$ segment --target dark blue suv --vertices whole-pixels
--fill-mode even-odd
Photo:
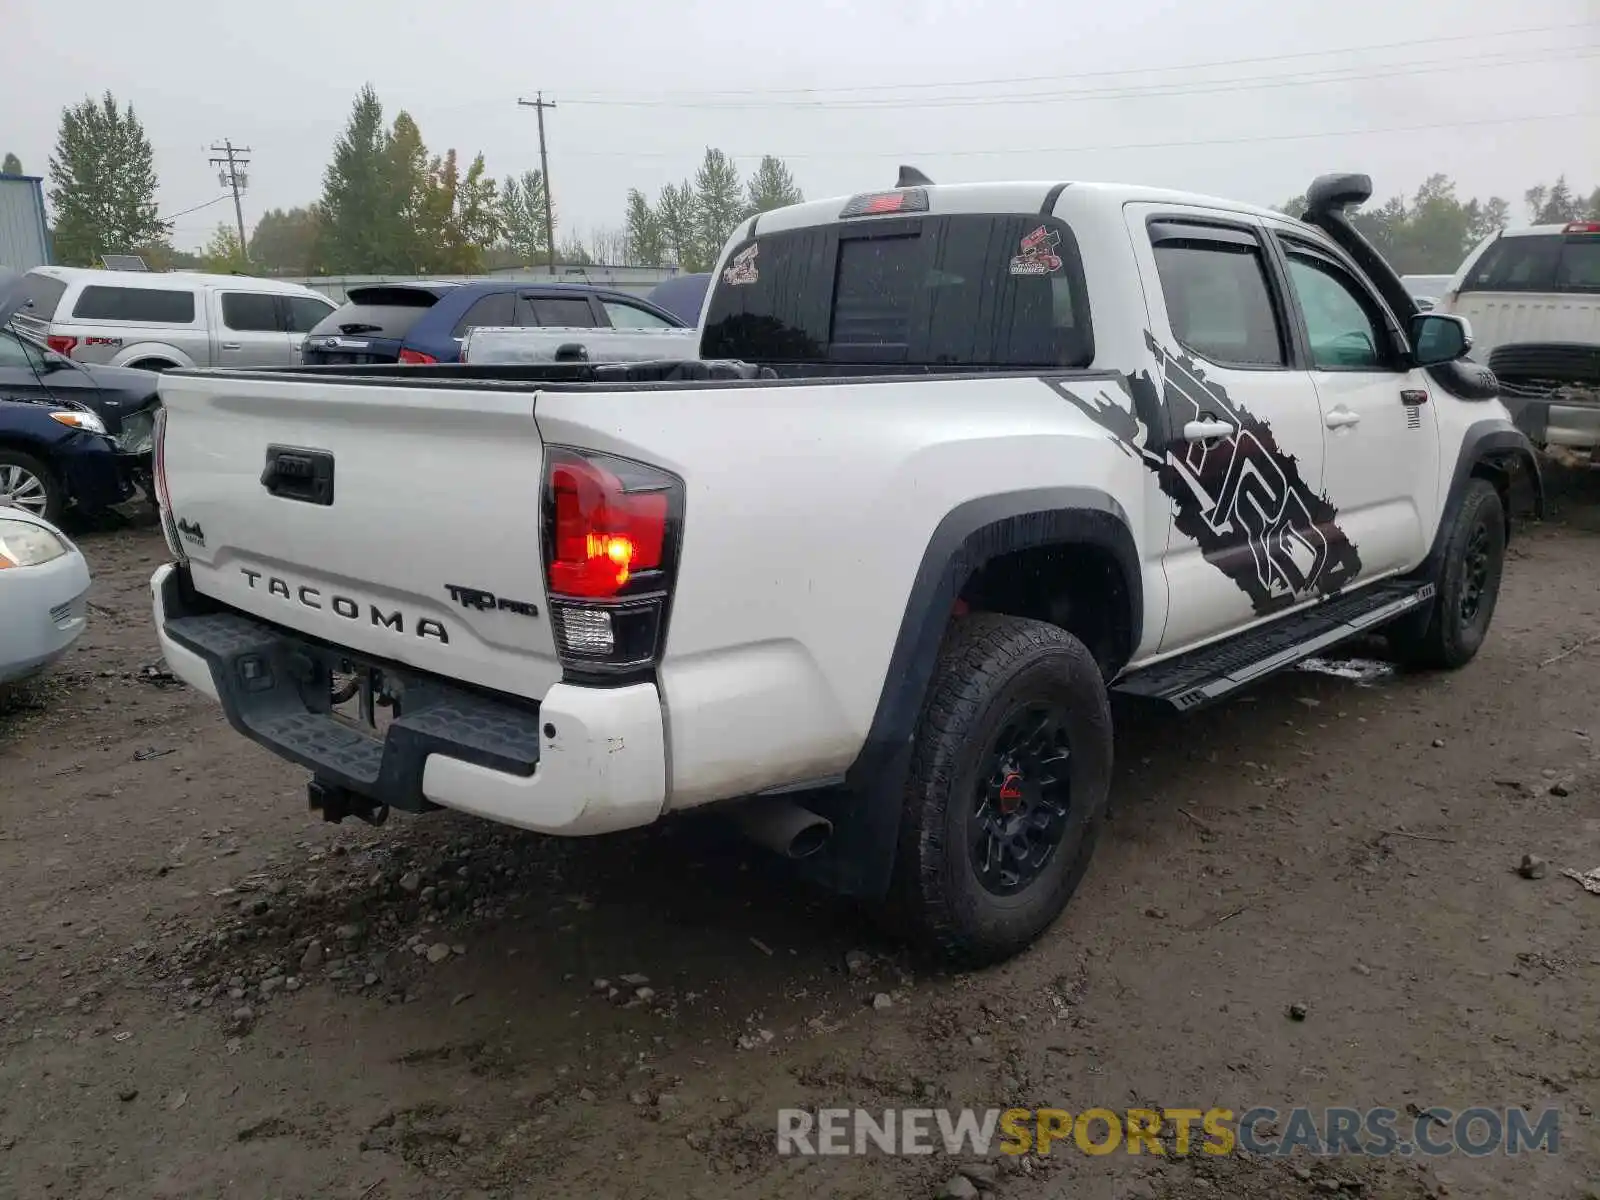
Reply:
[[[636,296],[589,285],[483,281],[467,283],[423,282],[385,283],[350,288],[345,303],[317,324],[306,338],[303,361],[308,364],[459,363],[462,341],[468,329],[480,326],[663,328],[683,328],[686,324],[672,313]]]

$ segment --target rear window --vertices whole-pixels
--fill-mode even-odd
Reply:
[[[737,247],[715,284],[703,336],[702,355],[751,361],[903,364],[914,367],[1074,368],[1090,364],[1094,346],[1076,241],[1064,223],[1035,214],[955,216],[877,218],[765,235]]]
[[[66,282],[49,276],[30,272],[23,276],[20,286],[21,292],[28,302],[21,311],[26,315],[49,321],[54,319],[57,307],[66,289]]]
[[[73,308],[73,318],[128,322],[143,322],[165,324],[192,324],[195,317],[195,295],[191,291],[98,285],[85,287]]]
[[[482,297],[473,304],[457,323],[452,332],[453,337],[462,338],[472,328],[487,326],[507,327],[515,325],[515,293],[508,291]]]
[[[1552,233],[1502,237],[1488,248],[1463,281],[1460,291],[1569,293],[1574,292],[1600,292],[1600,235]]]
[[[277,332],[280,328],[277,299],[273,294],[261,293],[224,293],[221,297],[221,307],[224,325],[231,330],[245,332]]]
[[[437,297],[430,292],[420,288],[382,287],[352,289],[346,302],[318,322],[311,331],[312,335],[369,335],[383,338],[404,339],[425,313],[437,303]]]

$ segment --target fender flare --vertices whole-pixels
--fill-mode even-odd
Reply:
[[[882,897],[890,880],[901,814],[901,790],[915,734],[952,609],[963,588],[980,568],[1001,554],[1047,546],[1085,546],[1110,554],[1123,574],[1130,605],[1130,650],[1141,642],[1144,601],[1138,551],[1126,512],[1110,493],[1084,486],[1019,490],[977,498],[956,507],[943,518],[930,537],[908,594],[904,613],[868,736],[839,789],[816,794],[814,807],[835,822],[829,852],[796,864],[830,889],[851,896]]]
[[[1544,484],[1536,453],[1526,435],[1507,418],[1495,417],[1474,422],[1464,433],[1430,550],[1421,568],[1414,574],[1422,578],[1434,578],[1439,570],[1455,516],[1460,509],[1466,488],[1476,468],[1485,465],[1500,467],[1508,457],[1527,475],[1532,491],[1534,517],[1543,519],[1544,511]],[[1507,541],[1510,537],[1512,513],[1509,508],[1505,514]]]
[[[123,347],[113,359],[110,365],[121,367],[129,366],[139,361],[154,358],[158,358],[170,361],[179,369],[193,369],[197,366],[189,355],[169,344],[152,341],[146,341]]]

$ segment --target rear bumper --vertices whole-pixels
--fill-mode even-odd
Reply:
[[[1600,446],[1600,388],[1528,386],[1502,381],[1502,400],[1516,424],[1532,442],[1545,447],[1555,446],[1594,453]]]
[[[75,550],[40,566],[7,569],[0,573],[0,611],[6,615],[0,621],[0,683],[8,683],[32,677],[50,665],[67,651],[86,629],[87,595],[91,577],[82,554]]]
[[[340,720],[329,709],[329,672],[351,655],[235,610],[209,604],[194,595],[180,566],[159,567],[152,580],[155,625],[166,661],[175,675],[220,703],[234,729],[283,757],[305,766],[318,781],[408,812],[443,806],[537,832],[579,837],[649,824],[661,815],[667,794],[663,709],[654,683],[604,689],[555,684],[540,703],[503,699],[393,664],[369,662],[403,692],[402,713],[380,734]]]

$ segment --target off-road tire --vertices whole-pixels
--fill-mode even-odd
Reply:
[[[1113,763],[1112,723],[1106,687],[1097,661],[1079,640],[1058,627],[1038,621],[990,614],[957,618],[946,637],[916,733],[905,789],[890,908],[896,926],[925,950],[954,965],[975,966],[1007,959],[1031,944],[1061,913],[1084,875],[1106,813]],[[1067,823],[1059,844],[1032,880],[1012,895],[998,895],[981,884],[969,844],[968,822],[978,803],[994,741],[1019,705],[1048,705],[1060,712],[1069,750]]]
[[[1456,669],[1471,661],[1480,648],[1492,621],[1505,562],[1505,511],[1499,494],[1490,481],[1471,479],[1449,531],[1436,584],[1437,594],[1428,610],[1394,624],[1385,634],[1394,654],[1405,666],[1433,669]],[[1468,616],[1463,606],[1476,587],[1478,599]],[[1474,565],[1481,554],[1484,571],[1477,579]]]
[[[20,468],[36,478],[42,485],[45,497],[44,510],[39,515],[52,524],[58,523],[67,506],[68,500],[66,490],[58,476],[47,464],[32,456],[8,447],[0,447],[0,466],[14,466]],[[0,505],[0,516],[4,516],[8,508]]]

